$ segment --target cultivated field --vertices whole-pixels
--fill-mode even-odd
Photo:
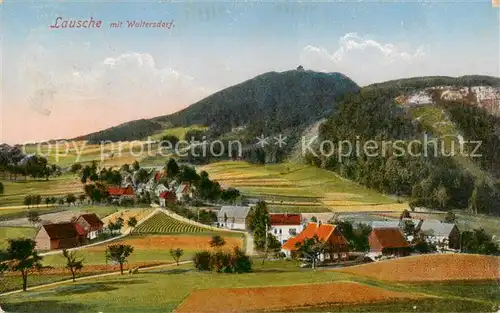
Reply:
[[[185,139],[186,140],[190,140],[190,138],[184,138],[186,133],[191,130],[200,130],[202,131],[207,129],[208,127],[200,125],[190,125],[192,126],[184,127],[179,127],[169,128],[155,134],[152,137],[153,140],[161,140],[163,136],[168,135],[170,135],[175,136],[181,140]]]
[[[271,212],[300,212],[305,213],[333,211],[340,212],[400,211],[408,207],[407,203],[398,203],[392,199],[340,177],[335,173],[307,165],[302,165],[290,163],[270,165],[254,165],[239,161],[226,161],[215,163],[200,167],[199,170],[205,170],[209,173],[211,178],[217,180],[225,186],[232,186],[239,189],[248,196],[261,197],[268,201]]]
[[[124,240],[116,241],[118,244],[122,243],[131,245],[139,251],[144,250],[169,250],[172,248],[180,248],[186,251],[196,251],[208,249],[211,249],[209,243],[212,237],[209,235],[183,235],[179,236],[169,235],[167,236],[163,235],[155,235],[151,236],[133,236]],[[226,242],[225,247],[230,248],[243,245],[243,237],[231,236],[226,236],[222,235],[222,236]],[[96,247],[89,247],[87,251],[103,251],[102,246]]]
[[[360,265],[337,270],[346,273],[355,274],[380,280],[389,281],[421,282],[424,281],[443,281],[484,280],[494,280],[500,278],[500,257],[465,254],[433,254],[401,258],[393,260],[382,261],[374,263]]]
[[[133,230],[133,234],[164,234],[179,233],[183,234],[190,233],[198,233],[207,232],[207,229],[191,224],[183,222],[173,218],[162,212],[158,212]]]
[[[5,190],[3,195],[0,196],[0,207],[15,206],[23,205],[23,200],[26,195],[39,195],[43,198],[50,196],[64,196],[69,193],[73,193],[76,195],[83,193],[83,189],[80,180],[76,175],[70,174],[65,174],[58,177],[52,177],[47,181],[43,179],[37,180],[33,180],[29,178],[25,180],[24,177],[19,176],[16,181],[12,180],[0,180],[4,185]]]
[[[246,274],[223,274],[199,272],[190,264],[146,271],[133,275],[103,277],[72,283],[1,297],[2,308],[8,312],[28,313],[71,312],[98,312],[117,313],[156,312],[161,313],[173,311],[198,290],[217,288],[231,289],[235,288],[282,287],[287,290],[292,285],[326,284],[352,282],[357,282],[375,291],[392,292],[415,295],[429,295],[430,298],[405,300],[363,303],[343,303],[305,308],[286,309],[286,311],[325,312],[485,312],[492,312],[493,306],[498,304],[498,285],[494,282],[480,282],[470,283],[460,282],[444,283],[393,283],[345,273],[339,271],[300,269],[297,263],[290,261],[267,261],[263,266],[257,258],[253,265],[254,272]],[[317,293],[321,293],[321,289],[315,288],[300,295],[288,296],[286,301],[294,301],[295,297],[306,298],[313,302]],[[31,276],[29,281],[38,283],[52,279],[57,279],[58,276],[40,276]],[[346,294],[344,298],[365,296],[358,292]],[[151,258],[155,255],[161,250],[151,250]],[[219,299],[222,294],[212,293],[213,297]],[[16,277],[16,287],[20,285],[20,278]],[[326,300],[335,299],[339,299],[335,294]]]
[[[418,295],[387,290],[381,288],[350,282],[338,282],[340,283],[301,285],[277,287],[245,288],[219,289],[196,290],[174,311],[179,313],[202,312],[212,313],[233,312],[249,312],[261,310],[286,310],[291,308],[315,306],[332,304],[365,303],[390,300],[395,301],[403,299],[418,299]]]
[[[27,238],[32,238],[35,236],[36,232],[36,228],[30,227],[0,227],[0,249],[6,249],[8,246],[8,239]]]

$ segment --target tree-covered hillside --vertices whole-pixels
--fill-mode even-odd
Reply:
[[[108,140],[117,141],[142,139],[158,131],[167,124],[173,127],[195,125],[202,125],[209,126],[207,133],[208,138],[216,138],[237,128],[243,129],[239,136],[242,141],[246,139],[255,139],[256,135],[264,134],[269,135],[277,133],[291,133],[295,130],[329,114],[334,107],[335,99],[345,93],[359,91],[359,86],[347,77],[339,73],[324,73],[300,70],[292,70],[284,72],[269,72],[218,92],[176,113],[159,117],[149,120],[138,120],[78,138],[95,141]]]
[[[450,156],[452,145],[457,144],[458,139],[439,140],[436,147],[432,144],[425,145],[424,137],[428,136],[429,141],[440,139],[437,134],[425,127],[420,119],[414,119],[408,107],[397,104],[395,98],[409,90],[420,90],[427,87],[443,85],[454,86],[476,86],[482,83],[499,83],[497,78],[471,77],[454,79],[438,77],[426,80],[421,78],[390,82],[366,87],[358,93],[346,95],[338,104],[337,109],[320,128],[320,139],[335,142],[347,140],[353,143],[359,141],[362,148],[368,140],[375,140],[382,148],[382,141],[390,143],[385,154],[378,148],[376,156],[368,155],[362,151],[361,155],[352,154],[347,157],[338,157],[338,151],[331,156],[308,154],[307,161],[336,172],[347,178],[382,192],[410,198],[412,205],[444,210],[455,209],[463,209],[475,212],[494,214],[500,214],[500,134],[500,119],[466,101],[445,101],[435,97],[437,106],[452,122],[465,141],[481,141],[482,145],[476,153],[481,156],[465,156],[459,153],[459,148],[455,145],[455,155]],[[406,149],[404,154],[393,145],[397,140],[401,140],[399,146]],[[466,145],[465,152],[470,154],[476,146]],[[421,145],[408,145],[412,140],[418,140]]]

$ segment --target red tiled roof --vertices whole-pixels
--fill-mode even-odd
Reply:
[[[175,199],[176,197],[175,193],[172,191],[165,191],[161,193],[160,193],[159,197],[165,199]]]
[[[301,214],[270,214],[271,221],[271,225],[275,226],[282,225],[300,225],[301,223]]]
[[[110,196],[132,195],[134,195],[134,192],[131,186],[130,185],[127,187],[123,188],[114,186],[108,187],[108,192]]]
[[[85,231],[80,227],[75,226],[75,223],[65,222],[67,223],[48,224],[42,225],[42,226],[52,240],[57,239],[73,238],[78,236],[82,234],[85,235]],[[83,230],[83,234],[82,231]]]
[[[99,218],[96,214],[92,213],[93,214],[84,214],[79,216],[82,218],[89,224],[92,231],[98,230],[102,228],[104,224]]]
[[[372,230],[372,231],[369,237],[369,241],[371,249],[399,248],[405,248],[410,247],[408,243],[399,229],[400,228],[376,228]]]
[[[317,223],[309,223],[305,229],[297,236],[292,238],[285,242],[285,243],[282,247],[283,249],[292,251],[296,249],[296,244],[304,241],[305,239],[314,237],[316,234],[321,241],[327,241],[330,237],[334,231],[336,227],[335,225],[327,224],[320,224],[319,227]]]

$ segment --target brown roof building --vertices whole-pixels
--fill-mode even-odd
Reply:
[[[404,237],[399,228],[374,228],[370,234],[368,239],[370,247],[370,252],[385,254],[404,255],[409,254],[410,250],[410,246]]]
[[[80,215],[77,219],[74,220],[75,223],[80,225],[85,231],[87,236],[87,238],[92,239],[96,238],[99,233],[101,233],[104,227],[104,224],[99,218],[96,214],[92,213],[93,214],[84,214]]]
[[[79,224],[68,222],[67,223],[47,224],[41,226],[35,238],[37,250],[49,250],[70,248],[78,246],[86,242],[85,241],[86,231]]]

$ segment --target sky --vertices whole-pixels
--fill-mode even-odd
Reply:
[[[188,2],[181,1],[129,2],[117,1],[71,2],[67,1],[33,2],[5,0],[0,6],[1,22],[1,67],[2,73],[0,142],[19,143],[74,137],[140,118],[148,118],[175,112],[215,92],[269,71],[287,71],[300,65],[309,70],[344,73],[360,85],[407,77],[434,75],[458,76],[472,74],[500,76],[500,8],[492,8],[491,0],[460,2],[431,1],[427,2],[378,1],[310,2]],[[102,20],[101,28],[50,28],[59,16],[64,20]],[[127,21],[174,22],[171,28],[128,28]],[[110,23],[120,21],[124,24],[121,28],[111,28]]]

